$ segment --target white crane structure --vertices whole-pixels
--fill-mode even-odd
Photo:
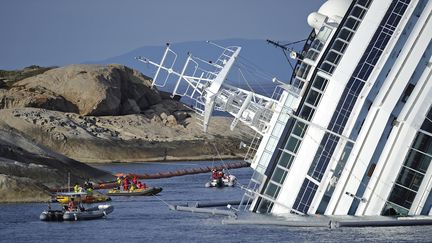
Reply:
[[[202,118],[203,130],[207,131],[210,119],[214,110],[226,112],[235,117],[230,127],[232,131],[240,120],[263,136],[268,129],[272,116],[279,101],[253,92],[235,87],[224,83],[242,48],[237,46],[223,47],[211,42],[207,42],[221,49],[222,52],[216,62],[206,61],[189,53],[185,63],[181,71],[175,71],[174,66],[178,56],[167,43],[167,46],[159,64],[143,57],[137,57],[136,59],[142,62],[153,65],[157,68],[152,85],[159,87],[172,87],[172,96],[178,95],[191,98],[195,103],[193,108]],[[174,84],[168,84],[168,80],[175,78]]]

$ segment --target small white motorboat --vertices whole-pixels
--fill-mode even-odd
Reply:
[[[210,181],[205,184],[206,187],[231,187],[235,186],[236,182],[236,177],[233,175],[225,175],[225,176],[217,178],[212,177]]]

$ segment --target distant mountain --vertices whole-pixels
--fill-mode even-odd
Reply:
[[[269,44],[264,40],[232,39],[213,41],[222,46],[241,46],[242,48],[237,64],[229,77],[228,83],[250,90],[251,88],[256,92],[266,95],[271,95],[275,86],[270,80],[276,76],[279,80],[288,81],[291,75],[292,71],[281,49],[273,46]],[[145,64],[136,60],[135,57],[139,56],[143,56],[159,63],[166,45],[162,44],[159,46],[145,46],[131,51],[127,53],[100,61],[84,62],[89,64],[94,63],[103,64],[116,63],[125,65],[141,71],[148,76],[153,77],[156,69],[153,66]],[[176,43],[171,44],[171,47],[178,55],[175,67],[179,72],[186,59],[188,52],[205,60],[210,60],[215,61],[222,51],[220,49],[203,41],[192,41],[188,42]],[[292,46],[297,50],[301,49],[303,44],[302,43]],[[243,72],[237,72],[239,67]]]

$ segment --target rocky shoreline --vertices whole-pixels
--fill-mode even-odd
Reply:
[[[22,135],[17,131],[0,122],[0,203],[21,202],[46,202],[51,196],[51,191],[47,188],[54,188],[63,186],[67,183],[67,179],[69,175],[72,183],[76,182],[81,183],[86,179],[90,178],[95,181],[103,181],[115,179],[113,175],[67,157],[52,151],[45,147],[38,144]]]
[[[12,71],[0,72],[0,128],[0,132],[6,135],[0,138],[0,202],[19,201],[26,201],[30,198],[42,198],[47,195],[46,187],[54,187],[64,183],[65,171],[71,171],[73,181],[79,182],[89,177],[95,181],[112,176],[81,163],[138,162],[194,160],[229,159],[241,159],[247,150],[239,148],[240,142],[251,142],[253,131],[241,125],[234,131],[228,130],[232,119],[225,117],[212,117],[208,133],[204,133],[197,116],[190,107],[151,86],[151,80],[135,70],[121,65],[71,65],[66,67],[56,68],[42,68],[35,66],[20,71],[14,76]],[[33,185],[41,185],[32,190],[41,194],[38,196],[30,196],[29,192],[20,191],[15,186],[20,180]],[[24,156],[16,156],[22,151],[29,153]],[[50,164],[44,161],[48,153]],[[20,140],[21,144],[16,145],[16,140]],[[43,174],[42,178],[35,176]],[[1,76],[5,72],[8,76]]]
[[[242,158],[244,151],[239,148],[240,141],[248,141],[248,135],[241,132],[235,134],[224,128],[230,125],[231,119],[223,117],[213,119],[217,125],[211,126],[207,134],[202,133],[201,128],[193,114],[183,122],[187,125],[180,125],[172,122],[168,126],[161,118],[158,122],[139,115],[92,117],[88,116],[84,117],[77,114],[52,111],[35,108],[0,109],[0,115],[4,124],[19,131],[36,142],[45,146],[52,150],[79,161],[92,163],[120,161],[125,162],[149,161],[207,160],[217,158],[227,159]],[[217,147],[218,154],[214,146]]]

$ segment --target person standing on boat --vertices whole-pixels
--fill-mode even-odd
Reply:
[[[134,192],[136,188],[135,186],[136,185],[132,183],[129,190],[130,192]]]
[[[92,187],[88,187],[86,190],[86,192],[89,196],[93,195],[93,188]]]
[[[137,178],[138,177],[134,176],[132,181],[134,185],[137,185]]]
[[[117,183],[118,189],[119,191],[122,183],[122,180],[120,176],[117,177]]]
[[[69,200],[71,201],[68,203],[68,209],[69,211],[73,211],[77,209],[77,205],[73,197]]]
[[[218,177],[218,176],[217,172],[215,168],[213,168],[212,171],[212,177],[213,179],[217,179]]]
[[[137,184],[137,188],[140,189],[146,189],[147,187],[148,186],[144,183],[141,183],[141,181],[138,181]]]
[[[75,183],[73,188],[75,193],[78,193],[79,191],[79,187],[78,183]]]
[[[90,189],[93,190],[93,184],[89,181],[91,180],[87,179],[86,180],[84,184],[85,191],[86,190]]]
[[[128,191],[128,189],[129,181],[127,177],[125,177],[123,181],[123,187],[124,191]]]

